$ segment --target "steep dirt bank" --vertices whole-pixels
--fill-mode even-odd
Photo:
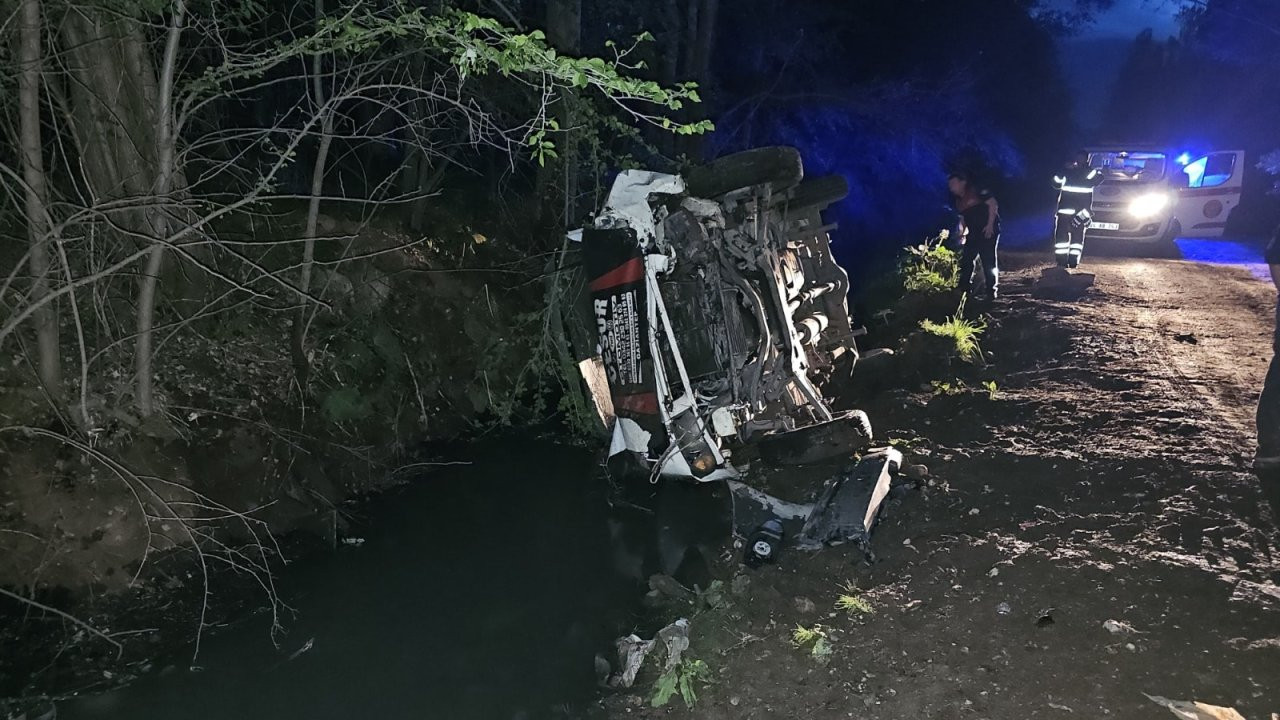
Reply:
[[[126,347],[104,354],[94,366],[85,402],[95,427],[79,432],[50,411],[22,363],[0,369],[0,587],[45,606],[56,607],[110,635],[122,613],[152,617],[159,632],[103,638],[65,616],[10,597],[0,598],[0,642],[25,650],[0,657],[0,697],[55,691],[66,686],[61,673],[111,666],[119,642],[127,659],[145,656],[159,643],[187,642],[199,628],[253,605],[281,609],[271,576],[302,547],[282,547],[276,537],[300,530],[327,547],[339,541],[346,523],[343,500],[393,485],[408,477],[405,464],[431,459],[428,444],[495,431],[507,425],[554,420],[557,413],[544,321],[543,258],[527,256],[525,236],[491,237],[461,223],[447,224],[427,240],[336,218],[324,218],[322,228],[351,260],[324,263],[315,282],[328,308],[317,315],[308,333],[312,367],[308,390],[300,393],[289,352],[288,311],[245,303],[221,314],[167,327],[157,354],[157,392],[163,412],[143,420],[132,412]],[[267,251],[262,261],[269,266],[290,262]],[[202,290],[194,288],[175,304],[192,303]]]
[[[707,662],[714,678],[693,707],[648,708],[648,686],[605,701],[609,717],[770,718],[896,718],[1163,717],[1142,693],[1231,705],[1251,719],[1280,710],[1280,567],[1274,523],[1244,462],[1252,451],[1250,414],[1269,352],[1274,290],[1238,269],[1165,261],[1110,259],[1094,262],[1072,281],[1045,275],[1037,257],[1010,257],[1005,298],[990,310],[991,324],[982,346],[993,356],[989,370],[939,373],[955,394],[913,387],[886,392],[867,405],[878,431],[932,471],[916,490],[893,502],[874,542],[879,558],[872,566],[847,549],[785,554],[776,566],[745,572],[733,558],[722,570],[732,605],[694,615],[692,655]],[[819,658],[791,643],[797,625],[826,631],[831,655]],[[837,611],[834,604],[848,582],[872,612]],[[976,385],[985,378],[998,383],[994,395]],[[692,612],[686,605],[665,610],[670,615]]]

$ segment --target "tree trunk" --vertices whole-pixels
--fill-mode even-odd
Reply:
[[[320,121],[321,134],[312,173],[308,211],[304,232],[303,257],[299,285],[301,296],[300,303],[294,314],[291,331],[291,355],[300,391],[305,395],[309,380],[310,364],[306,348],[306,332],[310,307],[306,300],[311,284],[320,207],[328,156],[333,134],[333,112],[327,106],[323,78],[323,59],[318,53],[312,56],[311,74],[312,78],[313,103],[317,111],[324,114]],[[316,23],[318,27],[325,15],[323,0],[315,0]]]
[[[540,197],[553,202],[558,198],[561,205],[558,227],[562,228],[571,222],[575,213],[574,202],[576,198],[578,169],[576,139],[572,129],[574,121],[571,106],[575,100],[571,90],[562,89],[558,94],[554,116],[562,129],[558,150],[560,160],[539,172]],[[551,46],[564,55],[579,55],[581,51],[582,0],[547,0],[547,40]],[[552,192],[557,179],[561,181],[560,194]]]
[[[719,12],[719,0],[689,0],[690,31],[686,55],[685,80],[696,82],[703,93],[703,100],[707,99],[707,86],[710,79],[710,65],[716,45],[716,22]],[[690,158],[699,159],[703,150],[705,136],[691,135],[683,138],[681,151]],[[690,105],[680,116],[686,122],[693,122],[705,113],[702,105]]]
[[[22,172],[25,185],[25,208],[30,246],[30,265],[32,277],[31,302],[40,302],[49,294],[50,246],[57,241],[51,235],[52,225],[47,214],[47,184],[42,154],[40,92],[42,56],[41,41],[43,30],[39,0],[21,0],[19,23],[19,79],[20,149]],[[59,331],[56,307],[50,302],[33,314],[37,335],[37,370],[40,381],[48,394],[60,403],[62,395],[62,375],[59,348]]]
[[[719,0],[701,0],[701,10],[699,16],[699,33],[697,39],[697,44],[694,54],[694,65],[688,70],[692,75],[691,79],[705,87],[710,78],[710,62],[716,45]]]
[[[73,136],[82,161],[80,167],[93,202],[146,198],[152,190],[158,171],[157,109],[159,104],[155,69],[146,58],[145,41],[140,23],[134,18],[112,15],[90,6],[69,7],[59,24],[63,39],[62,59],[68,78],[67,92]],[[131,241],[144,241],[149,232],[144,210],[136,207],[113,212],[111,222]]]
[[[575,55],[581,53],[581,34],[582,0],[547,0],[547,40],[560,53]]]
[[[687,0],[685,25],[686,35],[684,43],[682,64],[684,80],[693,80],[691,76],[695,69],[697,48],[700,43],[700,37],[702,30],[699,23],[700,11],[700,0]]]
[[[136,402],[140,414],[146,418],[154,412],[153,359],[152,354],[153,332],[157,287],[171,225],[170,203],[174,200],[173,196],[176,154],[176,139],[172,105],[178,48],[185,20],[186,0],[175,0],[167,34],[161,69],[161,76],[157,95],[156,128],[158,170],[152,194],[160,204],[150,212],[153,245],[146,259],[138,295],[136,327],[137,339],[135,352]]]

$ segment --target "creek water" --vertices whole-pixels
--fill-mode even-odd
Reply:
[[[495,719],[556,717],[564,707],[580,707],[596,696],[592,658],[629,624],[628,607],[639,594],[612,570],[605,487],[588,453],[535,441],[502,441],[476,446],[462,454],[471,464],[432,470],[405,486],[361,505],[344,536],[364,540],[290,564],[278,577],[284,599],[296,610],[276,648],[269,635],[270,618],[257,616],[205,636],[197,662],[201,670],[189,669],[190,652],[156,663],[156,670],[114,692],[68,700],[57,707],[59,720],[176,720],[395,719],[472,718]]]

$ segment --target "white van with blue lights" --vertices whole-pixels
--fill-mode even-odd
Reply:
[[[1245,151],[1220,151],[1203,154],[1183,153],[1179,155],[1152,147],[1115,146],[1086,149],[1091,167],[1101,170],[1106,176],[1095,192],[1088,234],[1089,239],[1110,239],[1149,242],[1169,242],[1181,236],[1209,238],[1222,237],[1231,214],[1240,203],[1245,167]]]

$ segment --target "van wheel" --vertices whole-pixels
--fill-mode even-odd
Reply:
[[[1165,234],[1156,245],[1152,254],[1153,256],[1161,258],[1177,258],[1181,256],[1176,241],[1181,234],[1183,229],[1179,221],[1175,218],[1171,223]]]
[[[799,184],[803,177],[803,164],[798,150],[791,147],[778,146],[753,149],[725,156],[705,165],[689,170],[684,176],[689,194],[703,198],[713,198],[750,186],[773,183],[775,192]]]
[[[835,460],[852,460],[854,455],[870,447],[872,436],[871,422],[864,411],[854,410],[837,416],[829,421],[791,431],[770,434],[761,439],[758,446],[762,457],[765,461],[778,466],[815,464]]]
[[[837,175],[827,176],[803,180],[791,193],[791,198],[787,201],[789,208],[794,210],[812,207],[823,209],[844,199],[848,196],[850,191],[848,182],[843,176]]]

